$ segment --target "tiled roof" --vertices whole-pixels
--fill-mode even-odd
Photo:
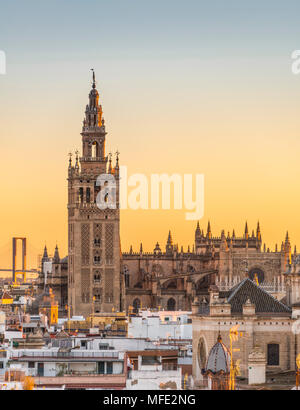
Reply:
[[[228,302],[231,306],[231,313],[242,313],[243,309],[243,304],[245,304],[248,299],[255,305],[255,310],[256,314],[263,313],[290,313],[291,309],[287,306],[275,298],[274,297],[252,281],[250,278],[246,278],[231,290],[228,298]]]
[[[210,372],[214,374],[217,374],[221,372],[225,373],[229,373],[230,371],[230,355],[229,351],[225,345],[223,344],[221,338],[211,349],[207,360],[205,372]]]

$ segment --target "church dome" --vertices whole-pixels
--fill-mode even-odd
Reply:
[[[217,342],[211,349],[208,357],[205,372],[215,374],[226,373],[230,373],[230,353],[227,347],[222,343],[222,339],[220,334],[219,334]]]

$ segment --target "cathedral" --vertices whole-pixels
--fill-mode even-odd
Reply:
[[[159,307],[166,310],[190,310],[195,298],[202,298],[208,295],[210,286],[217,284],[222,290],[228,290],[246,277],[256,281],[262,285],[270,288],[277,293],[284,288],[284,279],[283,275],[292,260],[290,240],[288,234],[280,249],[276,248],[273,253],[263,245],[259,222],[255,232],[249,235],[247,222],[243,237],[237,237],[234,231],[226,236],[224,230],[219,237],[212,236],[210,222],[205,233],[198,223],[195,233],[195,240],[193,248],[185,252],[173,243],[170,231],[163,251],[157,243],[152,253],[144,253],[141,245],[140,252],[134,253],[131,248],[129,253],[122,253],[122,262],[125,285],[126,304],[136,310],[141,306],[148,307]]]
[[[219,289],[228,290],[245,278],[249,278],[266,287],[271,286],[275,293],[284,287],[284,275],[296,257],[296,248],[293,256],[288,233],[280,248],[272,251],[263,244],[259,222],[255,231],[249,232],[247,222],[242,236],[223,231],[220,236],[213,236],[210,222],[204,231],[198,222],[196,227],[193,247],[185,251],[173,242],[171,231],[166,238],[166,243],[163,248],[157,243],[152,252],[144,252],[142,244],[139,251],[121,252],[120,239],[119,182],[119,153],[116,153],[114,164],[111,154],[106,155],[105,144],[107,133],[93,71],[93,80],[82,128],[82,154],[77,153],[73,162],[71,153],[68,168],[68,257],[61,260],[56,249],[51,268],[46,276],[44,266],[48,261],[45,253],[42,263],[43,267],[39,280],[39,288],[44,289],[47,275],[47,285],[52,287],[61,308],[67,303],[73,315],[87,316],[93,313],[127,311],[137,311],[139,307],[158,308],[168,310],[191,310],[194,300],[208,296],[211,285],[218,285]],[[115,183],[115,207],[99,207],[97,201],[98,196],[105,193],[105,186],[112,176]],[[102,186],[98,180],[99,175],[104,175],[107,180]]]

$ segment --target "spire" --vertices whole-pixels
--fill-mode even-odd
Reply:
[[[201,233],[199,221],[198,220],[196,229],[195,233],[195,237],[197,238],[201,237]]]
[[[116,169],[119,169],[119,156],[120,154],[118,150],[117,150],[115,154],[116,156]]]
[[[166,249],[166,253],[171,254],[175,248],[173,245],[172,234],[171,236],[171,232],[169,229],[168,240],[167,238]]]
[[[143,254],[143,246],[141,242],[140,247],[140,254]]]
[[[72,166],[72,154],[73,156],[72,152],[69,152],[68,157],[69,155],[69,168],[73,167]]]
[[[109,162],[108,173],[111,174],[112,172],[112,154],[110,151],[109,156]]]
[[[246,220],[245,229],[245,239],[248,239],[249,238],[249,234],[247,221]]]
[[[79,169],[79,152],[77,149],[75,152],[76,157],[75,168],[78,169]]]
[[[287,230],[286,236],[285,243],[288,244],[290,243],[289,234]]]
[[[43,258],[49,259],[48,258],[47,246],[45,245],[44,249]]]
[[[86,127],[87,128],[93,127],[93,129],[97,128],[102,126],[102,107],[99,103],[99,94],[96,88],[96,84],[94,68],[90,70],[93,72],[92,79],[92,89],[89,94],[89,103],[86,107],[84,125],[83,123],[84,132]]]
[[[257,240],[260,241],[261,241],[261,237],[260,224],[258,220],[257,227]]]
[[[93,74],[93,81],[92,88],[95,89],[96,88],[95,75],[94,69],[91,69],[91,70]]]
[[[48,262],[49,260],[47,248],[47,247],[45,244],[43,255],[41,262],[42,262],[42,270],[43,268],[43,264],[44,262]]]
[[[212,235],[211,234],[211,228],[210,221],[208,221],[207,234],[207,238],[210,239],[211,239]]]
[[[60,261],[59,251],[58,250],[58,246],[56,245],[54,254],[53,261],[55,263],[59,263]]]

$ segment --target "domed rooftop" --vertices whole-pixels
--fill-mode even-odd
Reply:
[[[230,353],[227,347],[222,343],[222,339],[220,333],[216,343],[211,349],[208,357],[205,371],[209,373],[215,374],[222,373],[230,373]]]

